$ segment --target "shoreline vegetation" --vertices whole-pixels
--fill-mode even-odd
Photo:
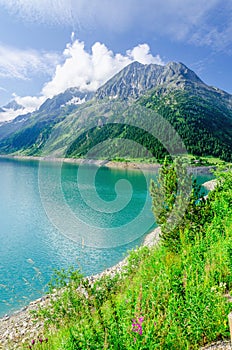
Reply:
[[[46,322],[50,317],[45,311],[44,318],[37,318],[42,309],[50,305],[51,299],[56,300],[57,296],[59,297],[59,290],[53,289],[54,294],[49,294],[32,302],[21,310],[9,316],[7,315],[0,319],[0,349],[9,349],[27,349],[33,347],[29,344],[35,345],[35,349],[39,349],[39,345],[43,343],[43,349],[50,349],[50,347],[46,347],[46,342],[51,340],[44,338],[44,335],[48,330]],[[175,273],[181,273],[177,270],[180,268],[178,259],[180,258],[173,253],[175,252],[166,252],[164,247],[162,245],[158,244],[161,231],[160,227],[158,227],[146,235],[142,246],[130,252],[130,255],[116,265],[108,269],[97,275],[84,278],[87,280],[87,284],[82,287],[78,290],[84,297],[87,292],[87,300],[88,298],[89,288],[93,288],[96,283],[97,286],[94,293],[101,293],[101,285],[99,284],[103,279],[103,283],[117,283],[119,276],[126,276],[125,278],[132,276],[136,277],[135,266],[137,263],[139,269],[146,269],[149,263],[149,261],[154,251],[156,255],[156,260],[159,255],[161,259],[163,258],[162,254],[168,254],[165,258],[165,264],[170,265],[170,270],[172,264],[176,270],[177,269]],[[225,340],[229,336],[228,325],[226,326],[225,322],[228,312],[227,314],[224,309],[223,314],[217,317],[221,320],[224,320],[224,329],[222,324],[217,326],[221,330],[216,330],[211,334],[211,338],[203,333],[203,344],[214,341],[220,339],[225,339],[218,346],[217,342],[210,347],[204,347],[204,349],[231,349],[229,341]],[[222,211],[218,216],[215,228],[216,229],[222,219],[223,212],[225,214],[228,209],[228,203],[226,203],[228,194],[231,195],[230,188],[231,183],[225,188],[223,188],[223,181],[210,180],[203,184],[203,186],[213,193],[217,184],[220,184],[219,198],[217,195],[217,191],[213,198],[212,202],[214,203],[215,197],[218,202],[214,209],[217,209],[218,204],[224,204],[224,207]],[[142,333],[142,324],[145,318],[140,314],[145,305],[142,305],[142,288],[140,285],[137,296],[139,305],[139,309],[135,308],[135,318],[132,325],[132,334],[134,331],[134,345],[133,349],[148,349],[145,347],[141,347],[142,344],[140,340]],[[230,276],[228,278],[228,283],[223,280],[227,280],[227,276],[225,277],[217,268],[220,275],[221,281],[219,285],[212,286],[211,290],[215,289],[215,297],[218,304],[222,303],[222,298],[225,293],[230,294],[230,281],[229,283]],[[227,239],[230,243],[230,237],[228,237],[230,228],[232,227],[227,225],[231,225],[230,216],[228,216],[225,227],[226,232],[226,237],[223,236],[225,241]],[[215,242],[208,244],[213,244],[211,248],[213,249],[214,244],[219,244],[218,250],[219,255],[215,258],[221,258],[218,256],[223,252],[222,248],[216,239],[218,233],[214,233]],[[184,341],[176,347],[174,345],[173,349],[186,349],[186,343]],[[210,278],[210,271],[205,271],[207,276],[202,279],[208,278],[208,279],[212,278],[214,284],[217,277],[212,275]],[[183,279],[183,287],[186,288],[187,282],[187,276],[185,271]],[[190,245],[185,242],[182,243],[186,245],[185,249],[195,249],[195,246]],[[27,159],[34,160],[34,158],[39,159],[36,157],[20,157],[20,159]],[[155,328],[158,327],[159,320],[153,320]],[[198,349],[201,347],[197,347],[197,339],[195,347],[190,345],[189,349]],[[210,313],[210,301],[209,303],[206,312]],[[67,349],[77,349],[82,348],[77,346],[76,348],[67,347]],[[206,226],[211,227],[206,218]],[[205,167],[204,171],[209,171],[209,167]],[[109,289],[110,290],[115,288],[110,284]],[[106,345],[105,349],[112,349]],[[200,240],[197,244],[203,244]],[[149,268],[147,272],[149,276],[150,274]],[[163,321],[161,316],[161,321],[165,323],[165,318]],[[83,349],[87,349],[90,347],[83,347]],[[184,250],[184,257],[187,253]],[[53,331],[57,328],[54,325]],[[209,258],[208,264],[210,264],[210,256]],[[110,303],[114,302],[110,298]],[[169,339],[173,345],[173,340]],[[70,334],[71,338],[75,335]],[[38,344],[38,348],[36,345],[34,341]],[[56,349],[55,347],[51,347],[51,349]],[[226,306],[227,311],[230,309]],[[213,225],[211,229],[215,229]],[[187,260],[187,256],[183,258]],[[138,264],[142,262],[142,266]],[[129,299],[126,303],[130,303]],[[204,205],[202,210],[205,210]],[[55,304],[52,304],[53,309]],[[118,316],[115,316],[117,321]],[[208,202],[206,200],[203,204]],[[204,282],[207,284],[208,280]],[[205,314],[201,316],[204,318]],[[68,338],[69,335],[65,334]],[[120,301],[116,301],[117,304]],[[199,333],[198,336],[202,336]],[[225,347],[219,347],[223,345]],[[198,254],[196,249],[196,254]],[[157,266],[158,271],[159,266]],[[174,289],[177,288],[173,286]],[[59,326],[57,330],[59,331]],[[226,268],[224,267],[226,272]],[[165,279],[165,272],[164,277]]]

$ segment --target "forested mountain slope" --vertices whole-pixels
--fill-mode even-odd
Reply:
[[[205,84],[196,74],[181,63],[170,62],[165,66],[153,65],[143,65],[135,61],[123,69],[93,94],[78,91],[74,88],[69,90],[46,101],[38,111],[24,116],[20,116],[11,122],[5,123],[0,126],[0,153],[5,154],[16,153],[30,155],[41,155],[46,147],[45,153],[58,149],[62,149],[67,157],[82,157],[91,149],[100,143],[104,143],[108,139],[123,140],[127,139],[137,142],[138,146],[133,147],[132,153],[126,151],[126,141],[115,150],[116,141],[111,141],[111,146],[102,147],[102,156],[107,157],[119,156],[122,151],[123,156],[143,157],[148,154],[160,159],[169,152],[160,141],[155,137],[157,130],[163,127],[162,133],[165,134],[165,129],[161,122],[162,118],[171,124],[183,141],[188,152],[194,155],[216,156],[227,161],[231,161],[232,139],[232,96],[223,91]],[[170,147],[175,145],[171,140]],[[144,130],[143,125],[149,126]],[[114,148],[115,154],[111,153]],[[137,112],[142,110],[142,114]],[[143,150],[139,146],[143,145]]]

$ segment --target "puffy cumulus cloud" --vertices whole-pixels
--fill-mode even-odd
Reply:
[[[127,51],[125,55],[119,53],[115,53],[103,44],[98,42],[94,44],[89,52],[85,48],[84,42],[76,41],[74,31],[71,35],[71,43],[67,44],[65,49],[60,57],[55,60],[55,62],[64,62],[54,65],[52,69],[54,72],[51,79],[43,87],[39,96],[27,96],[21,97],[15,94],[11,97],[19,104],[23,106],[24,110],[20,111],[21,115],[37,109],[47,98],[51,98],[71,87],[77,87],[81,91],[95,91],[102,85],[127,65],[135,61],[145,64],[155,63],[158,64],[164,64],[159,55],[153,56],[150,51],[148,44],[142,44],[137,46],[132,49]],[[28,79],[28,66],[26,62],[20,66],[21,59],[17,58],[14,64],[9,59],[9,64],[14,66],[15,70],[11,73],[11,77],[22,79]],[[40,62],[43,61],[44,55],[39,58],[34,55],[30,56],[27,51],[24,56],[20,51],[21,57],[26,57],[26,61],[30,59],[32,62],[32,67],[43,70],[45,63]],[[16,115],[12,112],[7,119],[11,119]],[[50,57],[47,53],[45,57],[53,58],[51,53]],[[4,119],[2,114],[1,119]]]
[[[43,86],[42,94],[47,97],[51,97],[71,87],[77,87],[82,91],[94,91],[108,80],[127,65],[135,61],[145,64],[153,63],[160,64],[164,64],[159,55],[153,56],[150,52],[150,47],[146,44],[142,44],[135,47],[131,50],[128,50],[125,55],[119,54],[120,53],[115,54],[103,44],[97,42],[93,45],[90,53],[85,50],[84,43],[76,40],[71,43],[69,43],[63,53],[65,60],[63,64],[58,64],[54,76],[52,80]]]
[[[130,50],[127,51],[127,55],[134,61],[137,61],[143,64],[158,64],[162,65],[164,64],[160,56],[158,55],[154,56],[150,53],[150,49],[149,45],[145,44],[141,44]]]
[[[58,61],[59,57],[56,53],[42,52],[38,52],[34,50],[22,50],[2,45],[0,45],[0,77],[9,78],[13,78],[25,80],[30,79],[30,77],[36,74],[44,74],[45,71],[47,75],[48,74],[53,72],[54,66]]]

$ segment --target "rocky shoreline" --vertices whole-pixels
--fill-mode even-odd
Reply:
[[[44,326],[43,322],[38,320],[33,316],[32,312],[38,310],[39,306],[44,307],[48,301],[49,297],[45,296],[30,303],[29,305],[14,313],[11,316],[7,315],[0,319],[0,349],[9,350],[13,349],[17,349],[24,344],[30,344],[32,339],[36,339],[39,337],[43,337],[43,330]]]
[[[0,318],[0,349],[8,350],[15,349],[19,349],[19,346],[23,344],[30,344],[32,339],[43,339],[44,335],[44,325],[42,321],[38,321],[33,315],[33,311],[37,310],[41,307],[48,305],[50,299],[49,295],[45,295],[45,296],[33,301],[27,306],[16,312],[11,315],[6,315],[2,318]],[[127,265],[127,258],[126,258],[117,264],[105,270],[99,274],[87,277],[90,283],[94,283],[98,279],[104,276],[113,276],[117,273],[121,272],[123,267]],[[151,247],[157,243],[159,239],[160,232],[160,228],[157,227],[145,237],[143,244],[144,246]]]
[[[104,166],[109,168],[118,169],[140,170],[151,171],[156,171],[162,166],[157,163],[147,163],[127,161],[117,162],[119,161],[103,160],[90,159],[72,158],[55,157],[39,156],[34,156],[12,155],[0,155],[0,158],[4,159],[27,160],[54,162],[63,163],[78,164],[76,165],[85,164],[90,164],[98,166]],[[217,168],[214,166],[191,166],[187,169],[194,175],[205,174],[209,174]]]

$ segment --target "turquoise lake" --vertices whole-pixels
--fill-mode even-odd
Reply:
[[[68,163],[43,162],[33,161],[0,159],[0,317],[7,313],[17,310],[45,293],[47,284],[51,277],[53,270],[73,266],[80,269],[84,275],[96,274],[122,260],[128,250],[141,244],[146,234],[155,226],[148,189],[150,179],[155,177],[155,173],[120,169],[98,168],[92,164],[83,167]],[[200,183],[212,179],[211,175],[197,176]]]

